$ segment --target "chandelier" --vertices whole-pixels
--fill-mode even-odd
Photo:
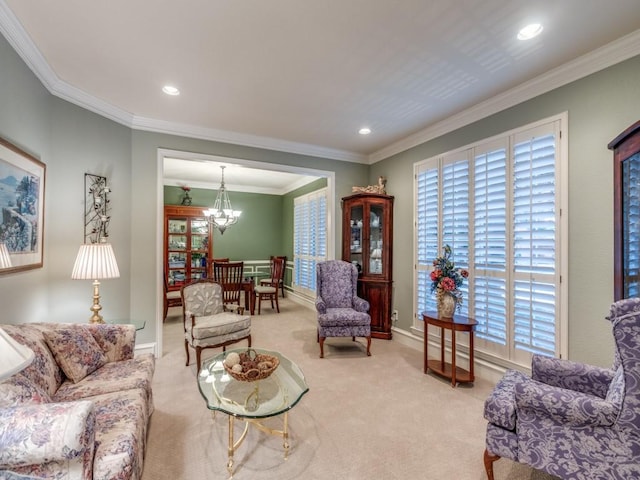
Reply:
[[[225,187],[224,178],[224,172],[225,166],[221,166],[222,171],[221,184],[215,201],[213,207],[208,209],[203,212],[208,219],[209,223],[218,228],[218,229],[222,235],[228,226],[236,224],[242,212],[233,210]]]

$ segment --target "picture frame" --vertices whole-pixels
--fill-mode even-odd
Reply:
[[[0,275],[43,267],[45,185],[46,165],[38,159],[0,137],[0,243],[4,243],[9,253],[10,265],[0,268]]]

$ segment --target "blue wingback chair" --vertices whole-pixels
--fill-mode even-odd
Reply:
[[[317,280],[317,297],[315,303],[318,314],[318,331],[317,336],[320,346],[320,358],[324,358],[324,342],[326,337],[351,337],[355,342],[355,337],[365,337],[367,341],[366,353],[370,357],[371,333],[371,319],[369,313],[369,302],[357,296],[357,282],[358,272],[356,267],[350,263],[340,260],[331,260],[318,263],[316,272]]]
[[[493,480],[493,462],[502,456],[564,479],[593,480],[623,480],[640,478],[640,298],[617,301],[612,306],[608,319],[612,322],[616,350],[613,368],[607,369],[580,363],[535,355],[532,364],[532,378],[513,370],[508,370],[485,402],[484,416],[488,421],[484,459],[488,479]]]

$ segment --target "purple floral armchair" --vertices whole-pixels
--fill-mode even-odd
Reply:
[[[371,333],[371,319],[369,313],[369,302],[357,296],[357,282],[358,272],[355,266],[345,261],[337,260],[331,260],[317,264],[317,297],[315,303],[318,314],[318,330],[317,336],[320,347],[320,358],[324,358],[324,342],[326,337],[351,337],[355,342],[355,337],[365,337],[367,341],[366,353],[370,357]]]
[[[493,480],[493,462],[502,456],[564,479],[592,480],[605,479],[623,480],[640,478],[640,298],[620,300],[613,304],[608,318],[612,323],[616,349],[613,367],[609,369],[563,360],[534,355],[532,366],[532,378],[513,370],[508,370],[485,402],[484,416],[488,421],[484,461],[488,479]]]

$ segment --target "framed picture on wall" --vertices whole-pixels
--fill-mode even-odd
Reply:
[[[43,267],[44,220],[45,164],[7,141],[0,138],[0,274],[10,273],[25,270]],[[9,255],[1,255],[2,250]]]

